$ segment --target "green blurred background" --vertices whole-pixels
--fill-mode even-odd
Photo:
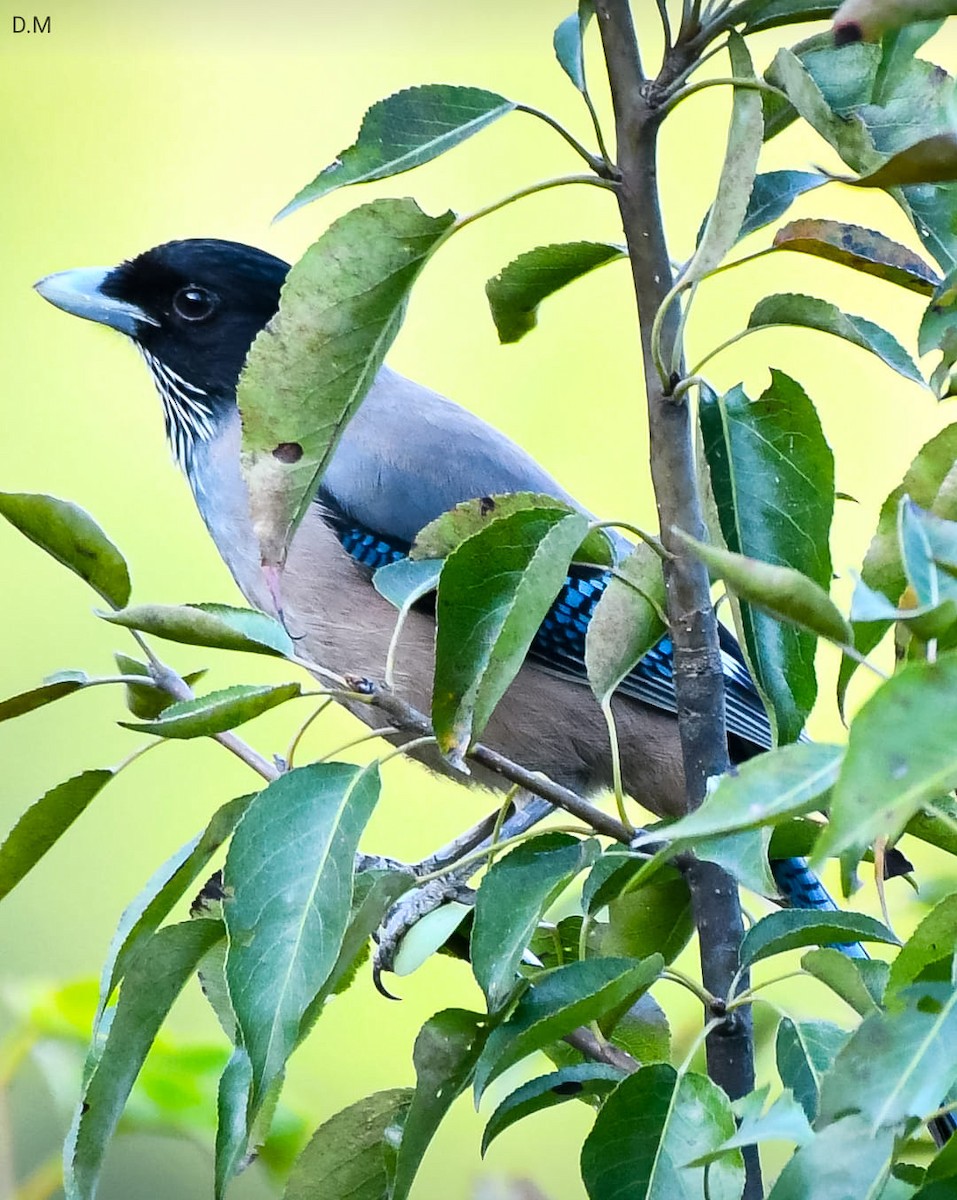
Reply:
[[[115,334],[56,314],[30,291],[37,277],[66,267],[111,264],[172,237],[213,236],[249,241],[294,260],[339,213],[376,195],[415,195],[426,211],[471,210],[537,178],[578,171],[578,162],[551,130],[517,114],[416,174],[332,196],[273,227],[271,216],[352,138],[370,102],[416,82],[469,82],[547,109],[588,139],[586,114],[552,57],[550,36],[570,0],[505,0],[234,3],[178,0],[153,6],[89,0],[43,8],[51,33],[13,36],[10,6],[0,14],[0,169],[3,269],[0,273],[0,487],[67,496],[92,512],[131,561],[135,601],[239,600],[164,446],[159,405],[137,354]],[[633,306],[626,267],[607,267],[545,305],[540,329],[516,347],[498,347],[482,284],[517,253],[539,242],[620,236],[613,198],[597,189],[567,187],[511,208],[457,237],[425,272],[390,360],[395,367],[464,403],[526,446],[594,511],[654,525]],[[221,802],[251,786],[243,766],[206,742],[162,748],[113,784],[4,905],[0,920],[0,984],[14,1000],[28,983],[96,975],[120,911],[158,864],[195,832]],[[859,564],[882,501],[921,444],[950,419],[950,411],[861,352],[812,333],[772,331],[747,340],[712,364],[714,383],[764,388],[769,364],[795,375],[816,400],[837,459],[838,486],[860,502],[839,504],[833,544],[839,595],[847,598],[846,569]],[[332,1005],[290,1069],[286,1099],[314,1124],[371,1090],[412,1082],[411,1044],[420,1023],[440,1005],[479,1006],[480,995],[460,965],[436,959],[395,985],[404,1003],[385,1004],[364,972],[348,996]],[[28,689],[59,667],[109,673],[112,650],[134,648],[92,615],[91,593],[8,527],[1,528],[0,695]],[[416,1195],[466,1200],[480,1178],[531,1176],[552,1200],[578,1199],[577,1153],[591,1116],[585,1106],[567,1105],[536,1117],[495,1142],[483,1166],[477,1153],[481,1122],[465,1099],[456,1107],[425,1161]],[[114,764],[136,744],[115,722],[125,715],[119,693],[98,689],[1,727],[0,833],[45,790],[82,769]],[[884,324],[913,350],[921,299],[893,287],[790,254],[730,273],[702,289],[689,332],[692,359],[739,328],[762,290],[810,290]],[[721,163],[728,96],[714,88],[682,105],[663,136],[662,186],[673,255],[687,257]],[[366,847],[409,858],[422,855],[484,813],[492,803],[396,760],[385,769],[385,799],[366,837]],[[211,1195],[209,1147],[139,1134],[117,1140],[103,1179],[103,1199]],[[33,1067],[26,1066],[9,1096],[17,1173],[22,1177],[54,1150],[66,1119]],[[876,226],[916,247],[916,239],[891,200],[833,186],[803,198],[792,215],[834,216]],[[208,664],[210,685],[290,676],[275,664],[173,647],[167,657],[183,671]],[[946,880],[947,865],[931,852],[918,852],[923,899],[898,880],[889,887],[897,932],[907,933]],[[767,147],[763,169],[835,163],[826,145],[794,127]],[[217,1028],[195,988],[176,1006],[170,1028],[188,1040],[216,1040]],[[821,650],[822,697],[810,727],[818,738],[842,737],[832,697],[837,654]],[[285,708],[246,728],[247,737],[266,753],[283,749],[297,717]],[[358,732],[350,718],[334,712],[315,726],[308,745],[329,750]],[[654,61],[659,41],[652,0],[638,0],[637,13],[646,61]],[[667,991],[662,998],[681,1037],[691,1036],[697,1013]],[[803,1012],[828,1012],[820,988],[791,986],[786,999]],[[235,1187],[238,1198],[271,1194],[256,1168]],[[938,37],[924,55],[953,66],[957,39]],[[764,34],[752,46],[762,67],[782,39]],[[877,912],[872,885],[855,902]],[[486,1101],[486,1114],[521,1072]]]

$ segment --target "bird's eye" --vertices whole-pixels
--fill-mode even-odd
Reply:
[[[195,286],[187,286],[176,292],[173,298],[173,309],[178,316],[187,321],[200,321],[211,315],[217,305],[217,299],[215,295],[206,289]]]

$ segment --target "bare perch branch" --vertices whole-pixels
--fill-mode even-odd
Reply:
[[[633,835],[627,827],[571,790],[562,786],[540,773],[529,770],[482,744],[477,744],[469,750],[467,757],[578,818],[597,832],[628,845]],[[388,715],[392,724],[410,733],[427,736],[432,733],[431,723],[426,716],[374,681],[350,678],[350,686],[363,693],[368,702]]]

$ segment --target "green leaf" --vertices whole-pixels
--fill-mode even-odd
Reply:
[[[761,919],[748,929],[742,941],[740,951],[740,965],[744,967],[762,959],[799,947],[837,942],[870,941],[895,945],[900,944],[895,934],[879,921],[865,914],[844,911],[808,910],[791,909],[774,912]]]
[[[867,319],[842,312],[836,305],[818,298],[800,294],[784,293],[767,296],[756,305],[749,318],[748,329],[754,329],[781,326],[795,326],[813,329],[839,337],[874,354],[890,367],[909,380],[923,385],[925,381],[907,352],[890,333]]]
[[[700,807],[666,828],[667,835],[672,842],[692,842],[699,838],[756,828],[821,808],[821,798],[833,785],[837,778],[844,752],[842,747],[816,743],[801,743],[780,748],[742,763],[733,775],[722,776]]]
[[[851,186],[886,189],[907,185],[951,182],[957,180],[957,134],[950,132],[941,132],[922,139],[893,155],[879,167],[859,177],[832,175],[833,179]]]
[[[839,1053],[821,1083],[820,1120],[827,1122],[857,1112],[868,1122],[872,1136],[883,1127],[896,1125],[910,1117],[924,1119],[937,1110],[942,1098],[957,1078],[957,991],[948,984],[926,983],[898,995],[899,1011],[877,1013],[865,1019]]]
[[[598,1063],[583,1063],[564,1068],[529,1081],[510,1094],[496,1109],[488,1121],[483,1135],[481,1152],[483,1157],[493,1140],[508,1128],[526,1116],[572,1099],[589,1101],[595,1098],[604,1098],[623,1078],[623,1072],[618,1068]]]
[[[738,240],[776,221],[799,196],[826,183],[826,177],[818,173],[790,170],[779,170],[758,174],[755,178],[747,211],[738,236]]]
[[[672,962],[687,944],[694,931],[690,892],[684,879],[675,872],[664,871],[647,883],[612,900],[609,905],[609,924],[602,937],[602,955],[643,958],[659,952],[666,964]]]
[[[0,493],[0,514],[28,538],[86,582],[113,607],[120,608],[127,604],[131,587],[127,566],[121,553],[87,512],[71,502],[46,495],[27,493]]]
[[[856,225],[821,219],[802,219],[790,223],[778,230],[773,240],[774,248],[805,253],[847,266],[859,272],[873,276],[926,296],[932,295],[940,280],[936,272],[921,258],[908,248],[878,232]]]
[[[877,1137],[871,1138],[863,1122],[854,1115],[826,1127],[798,1151],[787,1164],[769,1194],[769,1200],[807,1200],[812,1196],[817,1200],[876,1200],[883,1195],[883,1186],[888,1177],[894,1152],[894,1139],[892,1131],[882,1131]]]
[[[24,693],[9,698],[0,702],[0,721],[11,719],[38,709],[78,690],[85,685],[82,681],[74,679],[66,679],[47,683]]]
[[[776,619],[789,622],[840,644],[845,644],[850,640],[851,632],[844,619],[825,591],[805,575],[791,568],[771,564],[700,542],[679,530],[674,531],[708,567],[713,577],[722,578],[737,596],[771,613]]]
[[[486,293],[500,343],[507,344],[516,342],[537,326],[539,306],[546,298],[599,267],[627,257],[627,250],[619,244],[580,241],[568,243],[543,245],[522,254],[512,261],[486,283]]]
[[[480,735],[501,697],[518,672],[541,623],[565,581],[568,563],[588,530],[585,516],[553,508],[535,508],[518,511],[495,521],[462,543],[446,560],[438,586],[435,681],[431,711],[439,748],[453,765],[464,765],[464,754],[472,740]]]
[[[957,656],[949,653],[935,662],[909,662],[865,702],[852,723],[846,756],[832,795],[829,823],[822,832],[813,857],[817,863],[827,856],[849,852],[857,857],[880,836],[896,837],[911,818],[929,801],[957,785],[957,748],[951,735],[957,715]]]
[[[122,989],[103,1049],[86,1086],[64,1150],[65,1190],[67,1200],[89,1200],[93,1197],[107,1145],[115,1130],[139,1070],[171,1006],[205,953],[224,936],[223,925],[212,920],[171,925],[156,933],[134,962]]]
[[[585,93],[586,89],[583,48],[583,41],[585,30],[594,12],[592,0],[579,0],[578,9],[558,25],[553,36],[553,45],[556,57],[560,65],[578,91]]]
[[[789,24],[824,19],[832,15],[839,6],[840,0],[750,0],[736,6],[736,17],[745,21],[744,32],[748,33]]]
[[[694,255],[681,276],[681,282],[689,286],[717,267],[738,239],[748,210],[763,138],[763,123],[760,93],[753,88],[735,88],[727,148],[716,195]],[[755,79],[750,56],[744,41],[739,34],[731,32],[728,45],[734,77],[746,79]]]
[[[957,942],[957,894],[950,894],[938,903],[922,920],[891,964],[886,995],[887,1004],[891,1005],[904,989],[917,982],[925,971],[944,960],[949,978],[951,962]]]
[[[254,1114],[295,1046],[304,1012],[335,966],[349,918],[353,889],[353,862],[360,835],[379,797],[378,771],[333,763],[318,763],[289,771],[258,794],[233,835],[224,870],[225,891],[224,914],[229,937],[226,970],[230,996],[243,1041],[254,1068],[250,1112]]]
[[[689,1073],[680,1076],[668,1063],[645,1066],[622,1082],[604,1104],[581,1150],[581,1172],[590,1200],[621,1200],[624,1196],[645,1200],[699,1200],[706,1195],[712,1200],[739,1200],[744,1184],[744,1168],[740,1152],[731,1150],[711,1165],[707,1174],[708,1190],[704,1191],[704,1168],[686,1166],[689,1160],[708,1153],[734,1134],[735,1126],[730,1104],[721,1089],[704,1076]]]
[[[610,578],[588,623],[585,642],[585,661],[590,687],[600,703],[605,703],[633,668],[658,641],[666,628],[662,615],[666,603],[664,582],[660,558],[645,542],[639,542],[629,556],[616,566],[616,574]]]
[[[230,1181],[241,1170],[247,1151],[249,1140],[246,1125],[246,1117],[253,1070],[249,1058],[243,1048],[237,1047],[233,1052],[220,1078],[217,1102],[217,1126],[215,1144],[215,1200],[223,1200]]]
[[[534,931],[545,912],[574,877],[595,859],[598,846],[593,840],[583,841],[561,833],[545,833],[520,845],[496,861],[484,876],[475,898],[475,909],[470,946],[470,956],[475,977],[487,997],[490,1012],[499,1009],[513,993],[517,982],[517,970]]]
[[[177,902],[200,875],[218,849],[232,834],[256,794],[252,793],[226,802],[214,813],[205,830],[189,841],[156,870],[139,893],[124,910],[110,944],[101,973],[98,1005],[93,1022],[95,1032],[112,994],[140,949],[155,932]]]
[[[869,988],[860,967],[862,962],[867,966],[873,965],[864,960],[851,959],[834,947],[824,947],[807,952],[801,959],[802,968],[824,983],[863,1018],[879,1010],[879,1005]]]
[[[776,1059],[778,1071],[784,1086],[791,1089],[807,1115],[808,1120],[813,1122],[817,1115],[821,1080],[849,1036],[846,1031],[829,1022],[820,1020],[798,1021],[786,1017],[781,1020],[776,1037]]]
[[[375,1093],[342,1110],[319,1127],[297,1161],[283,1193],[283,1200],[380,1200],[389,1194],[390,1178],[387,1163],[400,1136],[412,1096],[412,1088],[399,1088]]]
[[[629,1053],[640,1063],[646,1065],[653,1062],[668,1062],[671,1056],[671,1029],[665,1012],[649,992],[643,995],[623,1014],[613,1021],[609,1018],[599,1020],[599,1028],[606,1038]],[[617,1014],[612,1013],[609,1017],[614,1018]]]
[[[881,507],[877,529],[864,559],[861,576],[867,586],[881,593],[896,606],[907,585],[898,538],[898,515],[901,501],[906,494],[919,505],[945,517],[957,517],[957,501],[944,486],[957,459],[957,423],[944,429],[923,446],[911,464],[900,486],[892,491]],[[890,625],[889,621],[854,624],[854,645],[865,656],[877,644]],[[838,686],[838,699],[842,709],[847,687],[858,664],[853,659],[845,658],[842,663]]]
[[[613,844],[607,848],[592,868],[583,885],[581,902],[584,912],[594,915],[618,896],[635,875],[646,863],[646,858],[636,854],[623,845]]]
[[[831,576],[829,537],[834,501],[834,463],[813,404],[799,384],[772,367],[770,385],[756,402],[749,399],[740,385],[721,397],[703,388],[698,409],[704,448],[722,536],[729,550],[804,573],[826,592]],[[767,705],[778,740],[789,742],[799,737],[817,696],[813,636],[801,630],[781,627],[775,618],[746,604],[735,605],[735,618],[753,677]]]
[[[835,63],[833,69],[838,78],[839,85],[849,90],[850,96],[824,95],[825,82],[817,72],[812,74],[809,61],[784,48],[779,50],[767,74],[768,79],[786,93],[792,105],[803,118],[838,151],[843,160],[855,170],[867,171],[880,165],[881,157],[861,116],[852,108],[846,110],[839,100],[853,97],[863,102],[869,98],[880,55],[876,47],[854,47],[852,53],[842,52],[841,71]],[[864,60],[862,77],[846,70],[856,51]]]
[[[156,720],[143,722],[117,722],[125,728],[167,738],[187,739],[214,735],[236,727],[301,694],[301,688],[297,682],[280,685],[236,685],[184,701],[180,701],[168,706]]]
[[[659,954],[642,961],[607,957],[577,961],[536,976],[535,982],[521,998],[509,1018],[491,1032],[475,1069],[476,1104],[489,1083],[516,1062],[585,1023],[617,1010],[624,1012],[659,976],[664,962]]]
[[[700,839],[696,844],[696,853],[701,859],[715,863],[722,868],[743,886],[761,896],[774,896],[778,891],[769,866],[768,855],[771,833],[769,827]]]
[[[416,536],[410,550],[410,557],[415,560],[444,560],[469,538],[485,529],[492,523],[517,512],[532,509],[544,509],[567,514],[580,514],[578,509],[548,494],[528,492],[514,492],[481,497],[462,502],[427,524]],[[575,560],[603,566],[612,566],[614,559],[610,542],[605,530],[593,530],[588,532],[573,556]]]
[[[416,879],[409,871],[364,871],[355,875],[353,899],[349,920],[336,961],[327,979],[305,1011],[300,1026],[298,1041],[302,1041],[307,1035],[331,997],[344,991],[352,981],[358,967],[367,953],[369,941],[396,900],[416,884]]]
[[[804,1111],[788,1091],[778,1096],[765,1113],[760,1112],[769,1088],[766,1087],[734,1103],[733,1108],[740,1114],[740,1122],[736,1132],[715,1149],[696,1159],[688,1165],[701,1166],[714,1161],[729,1150],[770,1141],[786,1140],[802,1145],[811,1140],[814,1136]],[[746,1102],[756,1100],[755,1111],[740,1112]]]
[[[377,201],[352,210],[337,220],[291,269],[281,292],[279,311],[253,341],[238,383],[237,395],[243,424],[242,467],[250,498],[250,512],[266,568],[281,565],[291,534],[308,507],[339,440],[368,391],[402,322],[411,288],[434,250],[454,226],[453,213],[431,218],[411,199]]]
[[[20,882],[81,814],[114,774],[109,768],[86,771],[51,789],[22,814],[0,847],[0,900]]]
[[[403,558],[379,568],[373,575],[373,585],[380,595],[396,608],[400,610],[434,590],[437,586],[442,564],[440,559],[424,559],[420,561],[413,561],[409,558]]]
[[[896,608],[882,594],[871,589],[858,578],[852,598],[850,613],[852,622],[892,621],[906,626],[912,635],[922,641],[945,637],[957,622],[957,599],[947,599],[938,604],[922,604],[915,608]],[[927,573],[936,580],[942,578],[931,556],[927,564],[931,570]],[[947,644],[941,648],[950,648]]]
[[[129,607],[114,613],[100,615],[109,622],[163,638],[177,643],[287,657],[295,653],[295,647],[285,630],[275,619],[255,610],[212,604],[196,604],[179,606],[149,605]]]
[[[515,108],[515,103],[495,93],[477,88],[434,83],[405,89],[373,104],[365,114],[355,143],[343,151],[289,202],[277,215],[278,220],[339,187],[391,177],[427,163],[480,131]]]
[[[426,1150],[439,1125],[453,1102],[468,1086],[485,1041],[488,1027],[487,1019],[475,1013],[460,1009],[447,1009],[431,1017],[421,1029],[416,1039],[413,1056],[416,1073],[416,1087],[408,1113],[398,1154],[390,1200],[405,1200]]]
[[[899,536],[905,573],[920,605],[937,606],[942,600],[957,603],[957,522],[945,519],[921,508],[908,497],[903,497],[899,514]]]

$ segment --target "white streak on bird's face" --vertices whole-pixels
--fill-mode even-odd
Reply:
[[[199,485],[192,469],[194,448],[197,440],[209,443],[215,435],[212,407],[198,398],[209,395],[205,390],[191,383],[175,372],[137,341],[137,347],[149,368],[162,402],[166,433],[174,458],[195,490]]]

